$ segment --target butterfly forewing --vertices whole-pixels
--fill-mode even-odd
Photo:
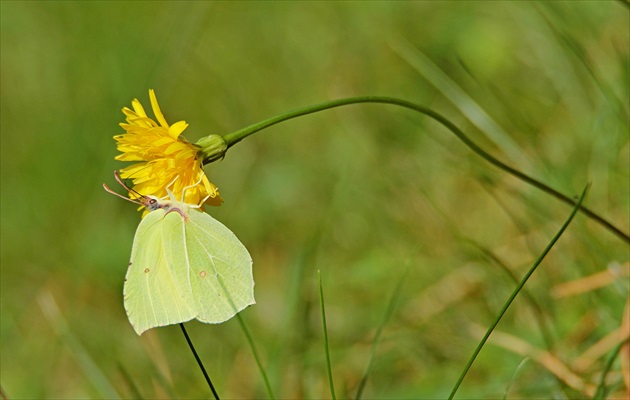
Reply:
[[[166,218],[164,210],[156,210],[149,213],[141,222],[136,232],[133,245],[131,259],[124,286],[124,303],[129,319],[137,333],[140,334],[150,328],[189,321],[197,315],[191,300],[190,291],[182,287],[182,276],[173,263],[169,261],[170,257],[164,243],[164,235],[171,235],[173,224]],[[180,231],[179,236],[183,242],[183,232]]]

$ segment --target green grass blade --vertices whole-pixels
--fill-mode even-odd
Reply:
[[[100,368],[97,362],[95,362],[89,353],[70,329],[69,325],[61,313],[51,292],[44,292],[38,299],[41,309],[53,327],[58,336],[71,348],[74,355],[81,366],[86,376],[99,393],[101,398],[116,399],[121,398],[117,391],[107,378]]]
[[[397,283],[387,305],[386,311],[374,337],[368,362],[365,370],[358,387],[356,396],[356,400],[360,399],[366,384],[372,365],[375,355],[376,349],[380,339],[383,329],[391,317],[394,311],[402,292],[402,288],[408,269],[406,269]]]
[[[123,364],[119,363],[117,365],[118,369],[122,376],[123,381],[127,384],[131,392],[132,397],[138,399],[142,399],[146,397],[141,394],[139,389],[135,383],[133,379]]]
[[[612,367],[614,361],[620,353],[623,346],[630,339],[626,339],[626,340],[619,343],[613,350],[602,371],[600,380],[598,384],[596,392],[592,400],[603,400],[607,397],[606,381],[606,377],[608,373]]]
[[[326,318],[324,300],[322,284],[321,279],[321,274],[319,269],[318,271],[319,291],[320,305],[322,320],[323,331],[325,352],[326,356],[327,370],[332,399],[336,399],[331,365],[330,358],[328,338],[327,331]]]
[[[553,346],[553,337],[550,328],[545,319],[545,314],[542,307],[531,293],[527,289],[523,288],[522,292],[525,299],[530,305],[535,320],[541,333],[541,335],[547,349],[550,350]],[[516,284],[520,283],[516,275],[494,252],[474,242],[472,242],[474,246],[478,248],[484,255],[488,259],[500,267],[500,269]]]
[[[517,144],[480,105],[443,71],[416,47],[412,46],[408,41],[401,38],[390,44],[393,50],[423,76],[460,110],[465,117],[470,121],[507,155],[512,162],[517,162],[524,159],[524,153]]]
[[[505,390],[503,395],[502,400],[506,400],[513,382],[515,381],[517,375],[520,371],[530,359],[529,357],[525,357],[519,364],[513,374]]]
[[[252,337],[247,327],[243,318],[239,312],[236,316],[249,344],[262,377],[269,397],[270,399],[274,399],[273,392],[268,378],[257,351]]]
[[[452,400],[470,368],[491,334],[498,324],[516,297],[521,291],[528,280],[535,271],[542,261],[564,232],[576,214],[587,193],[590,184],[588,184],[583,191],[580,197],[568,218],[529,270],[521,280],[513,292],[505,303],[497,316],[487,331],[468,361],[458,380],[455,384],[448,398],[450,400]]]

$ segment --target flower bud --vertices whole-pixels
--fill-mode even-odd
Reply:
[[[225,141],[221,135],[216,134],[212,134],[199,140],[196,144],[197,146],[201,147],[199,153],[203,159],[203,164],[207,164],[221,159],[223,158],[227,149],[227,145]]]

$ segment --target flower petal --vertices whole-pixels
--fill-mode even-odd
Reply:
[[[132,102],[132,106],[134,110],[136,115],[143,117],[147,117],[146,113],[140,102],[136,99],[135,98]],[[132,110],[126,109],[130,111]],[[123,111],[124,113],[124,108]]]
[[[179,121],[169,127],[169,134],[172,138],[177,139],[182,132],[188,127],[188,124],[184,121]]]
[[[160,109],[153,89],[149,90],[150,99],[152,107],[154,114],[156,117],[161,126],[168,128],[169,126],[164,117]]]

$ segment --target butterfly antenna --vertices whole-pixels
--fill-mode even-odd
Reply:
[[[131,199],[120,194],[116,192],[111,189],[104,183],[103,182],[103,186],[105,190],[109,193],[136,204],[143,205],[145,205],[139,201]]]
[[[127,190],[127,191],[132,192],[133,190],[126,185],[121,178],[118,172],[119,171],[114,171],[115,178],[117,182]]]
[[[128,192],[136,194],[138,197],[136,198],[146,199],[146,196],[145,196],[131,188],[130,188],[124,183],[119,174],[118,171],[114,171],[115,178],[118,183],[125,188]],[[140,201],[136,199],[131,199],[120,194],[112,190],[105,184],[103,184],[104,189],[108,192],[126,200],[139,205],[146,206],[145,201]]]
[[[132,188],[129,188],[124,182],[117,171],[114,171],[115,176],[118,183],[124,187],[128,192],[136,194],[138,198],[146,198],[146,196],[144,195]]]

